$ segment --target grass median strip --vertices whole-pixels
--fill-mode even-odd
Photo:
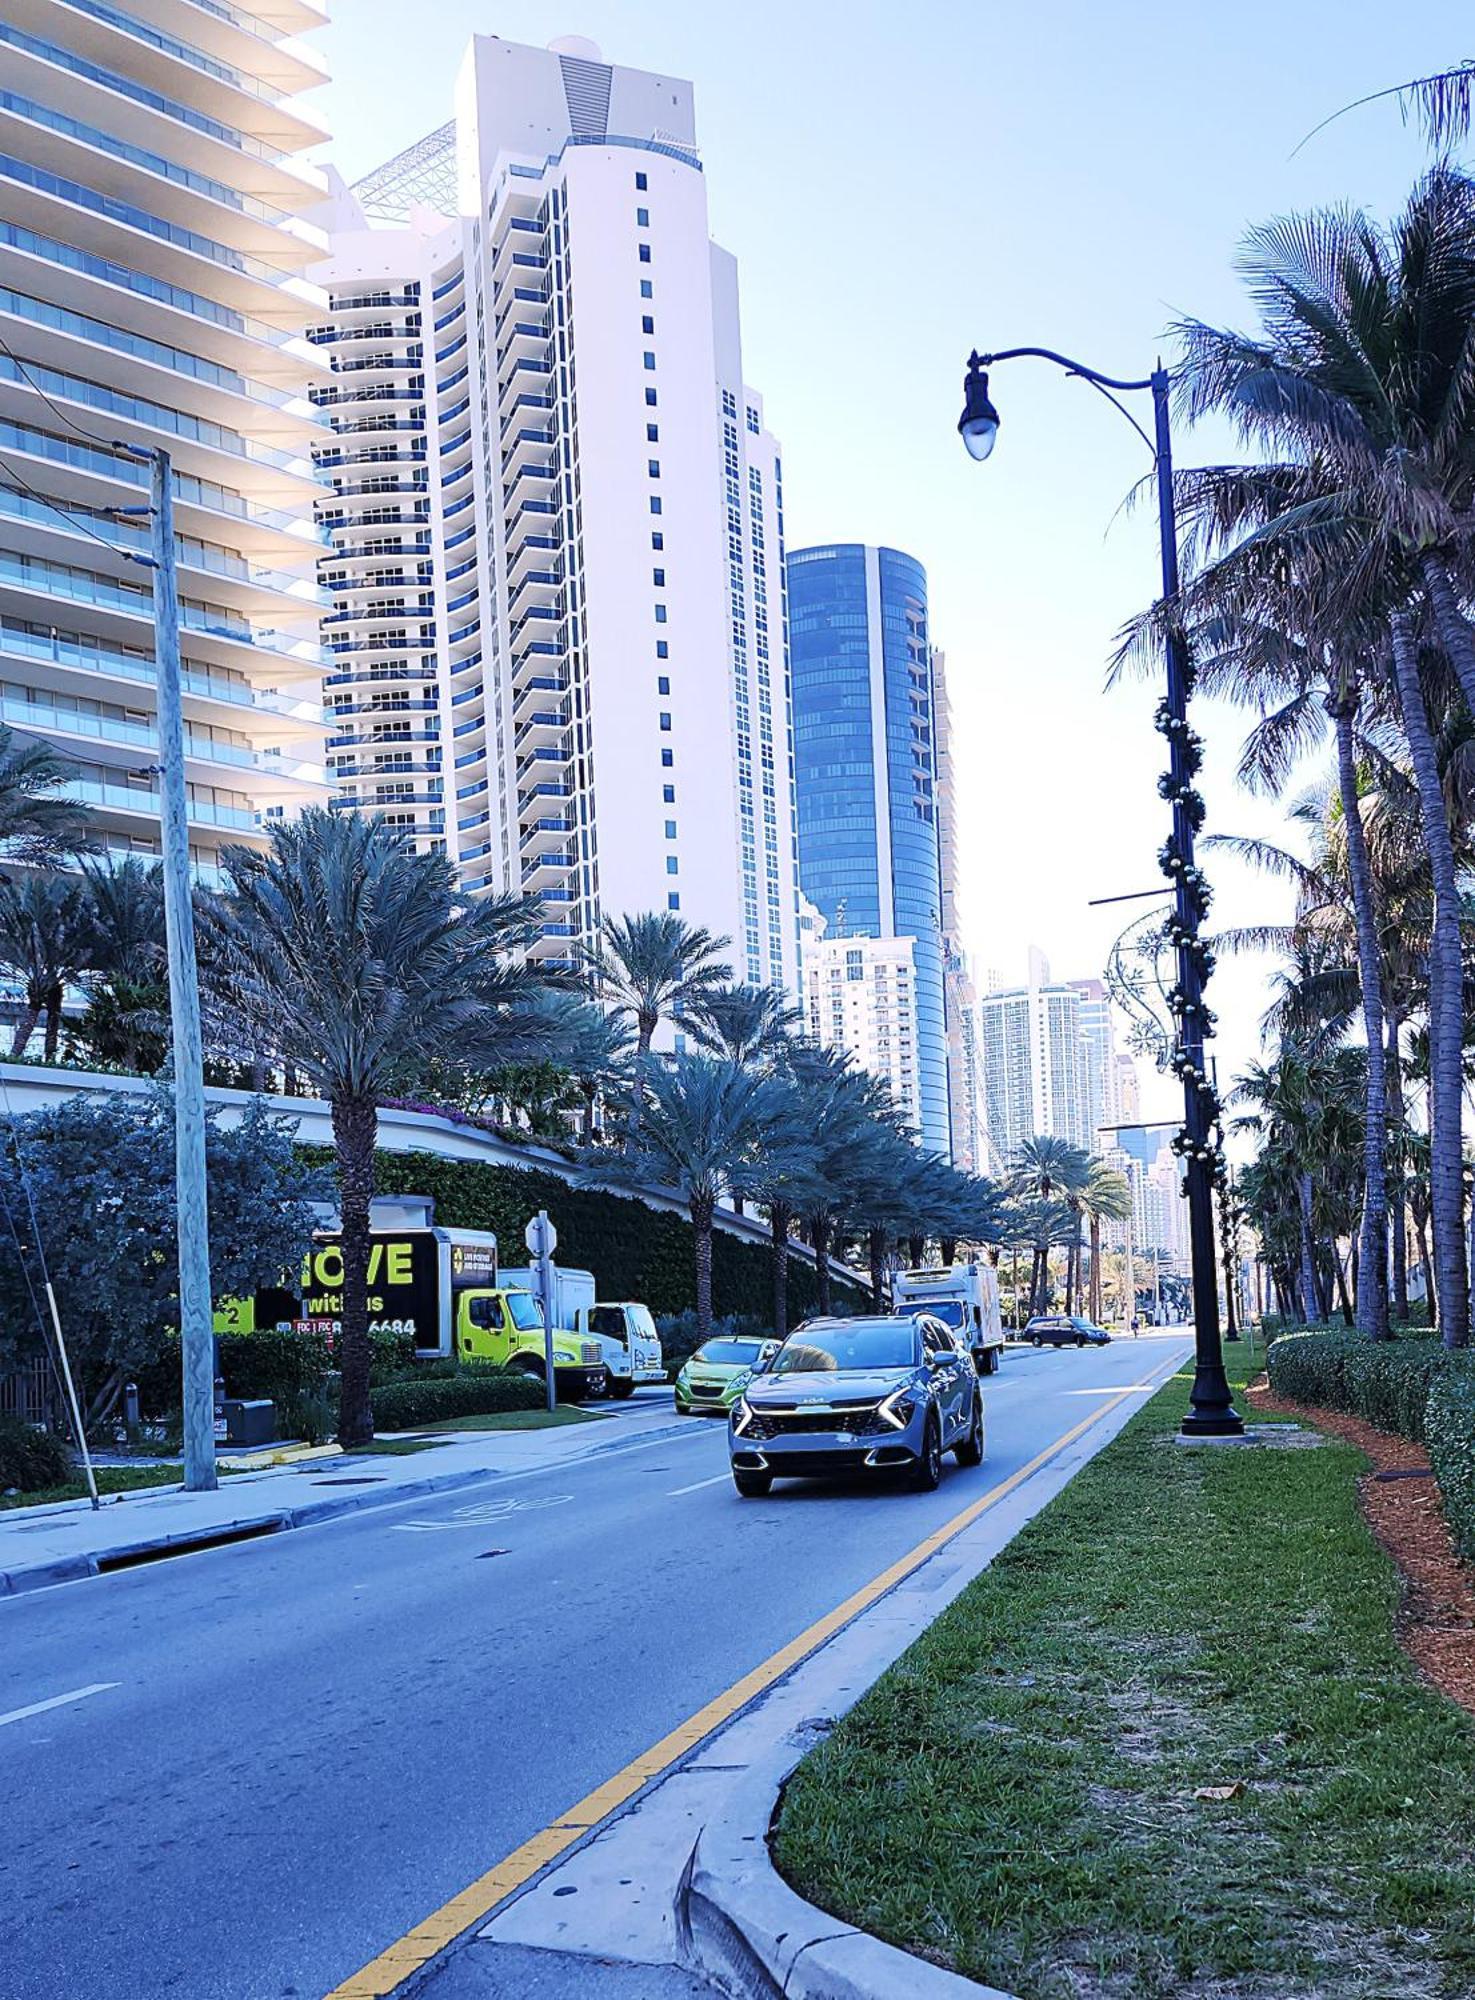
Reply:
[[[1176,1378],[1002,1553],[795,1774],[777,1827],[775,1859],[799,1893],[850,1922],[1029,2000],[1207,2000],[1454,2000],[1475,1991],[1475,1724],[1422,1683],[1393,1638],[1398,1579],[1357,1513],[1355,1483],[1363,1455],[1338,1441],[1312,1449],[1178,1448],[1170,1441],[1187,1402],[1187,1376]]]

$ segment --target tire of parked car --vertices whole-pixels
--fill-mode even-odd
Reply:
[[[911,1473],[911,1485],[914,1492],[934,1492],[941,1483],[943,1454],[941,1424],[936,1411],[932,1410],[927,1417],[922,1451]]]
[[[772,1491],[773,1475],[765,1472],[747,1471],[734,1469],[733,1474],[734,1483],[739,1496],[747,1498],[765,1497]]]
[[[981,1396],[975,1395],[972,1419],[969,1431],[965,1437],[954,1449],[955,1460],[960,1467],[971,1468],[980,1464],[984,1456],[984,1420]]]

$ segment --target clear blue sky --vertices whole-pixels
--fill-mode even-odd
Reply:
[[[1470,8],[1453,0],[1244,0],[1233,9],[1142,0],[1129,9],[1076,0],[1003,8],[962,0],[748,0],[740,9],[673,0],[339,1],[325,45],[335,80],[321,102],[338,166],[351,180],[449,116],[453,74],[472,31],[540,44],[568,32],[596,39],[608,60],[692,78],[715,235],[741,260],[746,367],[785,446],[789,541],[883,541],[914,552],[930,571],[934,637],[946,650],[961,748],[964,915],[978,964],[1022,976],[1026,946],[1038,942],[1061,977],[1098,973],[1121,914],[1087,909],[1087,898],[1151,886],[1166,819],[1153,785],[1162,757],[1148,721],[1156,691],[1141,685],[1103,694],[1103,666],[1116,626],[1155,592],[1155,537],[1149,514],[1112,520],[1147,457],[1127,426],[1085,388],[1035,364],[1016,363],[993,380],[1005,427],[987,468],[972,467],[953,434],[968,348],[1045,343],[1120,375],[1145,374],[1175,316],[1248,321],[1232,255],[1246,227],[1279,212],[1340,201],[1394,208],[1424,161],[1422,141],[1390,102],[1353,113],[1289,158],[1310,127],[1350,99],[1470,54]],[[1210,828],[1276,831],[1279,811],[1239,793],[1231,775],[1243,719],[1208,713]],[[1269,967],[1241,963],[1215,978],[1223,1073],[1253,1053]],[[1282,914],[1283,892],[1218,859],[1215,923]],[[1182,436],[1179,461],[1223,452],[1224,440]],[[1146,1104],[1163,1116],[1174,1093],[1158,1084]]]

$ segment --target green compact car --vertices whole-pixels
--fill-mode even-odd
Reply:
[[[700,1346],[680,1369],[674,1385],[675,1410],[681,1415],[708,1414],[726,1416],[756,1367],[778,1350],[776,1341],[745,1337],[716,1337]]]

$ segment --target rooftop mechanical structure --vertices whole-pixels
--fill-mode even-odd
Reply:
[[[451,218],[457,213],[456,156],[456,127],[453,119],[412,144],[353,184],[353,191],[367,220],[393,224],[407,222],[413,207],[423,206]]]

